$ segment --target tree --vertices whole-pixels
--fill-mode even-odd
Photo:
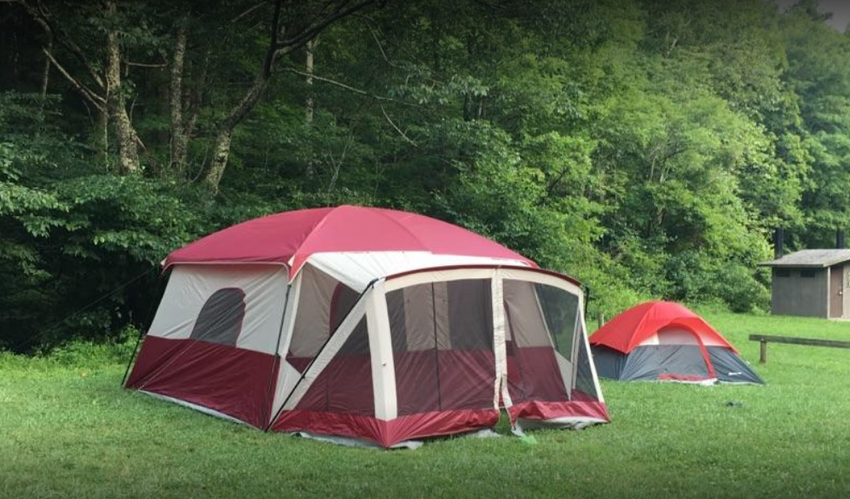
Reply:
[[[217,127],[213,151],[213,158],[211,166],[204,176],[204,181],[213,193],[217,192],[222,177],[228,162],[234,130],[246,117],[264,94],[273,74],[276,63],[282,58],[306,46],[329,26],[375,3],[377,0],[343,0],[336,2],[309,2],[288,3],[284,9],[283,0],[277,0],[270,24],[270,35],[265,57],[252,85],[226,115]]]

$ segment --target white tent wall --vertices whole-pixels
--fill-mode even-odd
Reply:
[[[178,265],[173,268],[162,300],[147,335],[169,339],[186,339],[190,338],[203,307],[216,292],[225,289],[238,289],[244,293],[244,316],[235,347],[270,354],[274,354],[280,330],[280,322],[288,284],[287,269],[282,266],[260,265]]]
[[[442,267],[459,266],[473,267],[477,265],[495,267],[502,265],[527,266],[524,261],[484,257],[457,255],[446,255],[417,251],[393,251],[389,252],[366,252],[320,253],[313,254],[309,260],[310,264],[360,293],[378,276],[390,276],[423,269],[434,269]]]
[[[288,273],[285,266],[248,264],[180,264],[173,267],[169,282],[152,325],[142,343],[135,364],[126,381],[127,387],[181,401],[188,405],[204,407],[212,414],[224,414],[258,428],[266,428],[273,402],[275,374],[280,364],[276,354],[288,289]]]
[[[589,394],[594,396],[600,403],[604,403],[604,397],[600,386],[599,379],[592,357],[592,351],[590,346],[585,317],[585,298],[583,293],[579,295],[579,314],[577,318],[581,329],[577,332],[581,335],[581,341],[578,346],[580,350],[577,358],[584,356],[585,363],[576,365],[576,371],[583,368],[588,370],[590,374],[589,378],[592,380],[592,388],[595,393]],[[576,386],[578,386],[578,376],[576,376],[577,381]]]
[[[330,336],[332,327],[331,320],[331,311],[335,289],[340,283],[335,279],[307,264],[299,274],[298,298],[293,308],[294,314],[294,322],[292,332],[287,331],[288,348],[280,353],[285,357],[293,357],[301,359],[312,359],[318,352]]]

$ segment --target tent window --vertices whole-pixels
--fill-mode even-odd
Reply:
[[[816,275],[816,271],[813,269],[802,269],[800,272],[800,276],[804,278],[814,278]]]
[[[354,307],[360,296],[357,292],[345,285],[340,283],[335,288],[332,296],[330,308],[329,327],[329,335],[334,332],[345,318],[350,310]]]
[[[357,292],[341,283],[332,277],[308,265],[303,270],[299,299],[289,352],[285,359],[301,373],[307,367],[331,335],[345,318],[360,296]]]
[[[459,350],[473,350],[492,349],[493,336],[491,287],[490,280],[477,279],[469,280],[451,281],[447,283],[449,327],[452,349]]]
[[[542,284],[534,284],[535,289],[544,318],[555,348],[565,358],[569,360],[572,356],[572,348],[577,320],[578,308],[578,297],[562,289]]]
[[[367,416],[374,417],[374,400],[372,382],[371,359],[367,323],[364,316],[344,343],[318,376],[297,406],[298,410],[314,411]]]
[[[398,407],[398,415],[457,409],[492,409],[495,362],[492,346],[492,315],[491,282],[488,278],[463,280],[420,284],[389,292],[386,296],[394,358]]]
[[[237,288],[224,288],[215,292],[203,305],[193,328],[190,338],[224,345],[235,346],[241,330],[245,313],[244,290]]]
[[[791,274],[790,269],[784,268],[776,268],[775,273],[776,277],[785,278],[790,277]]]
[[[572,356],[578,297],[558,288],[520,280],[503,280],[505,314],[507,330],[508,379],[511,396],[515,403],[530,400],[563,401],[569,400],[569,389],[572,385],[573,360]]]
[[[587,351],[585,333],[581,321],[579,321],[576,341],[580,342],[576,361],[577,363],[575,382],[575,390],[582,392],[596,400],[600,397],[596,389],[596,385],[590,365],[591,361]]]

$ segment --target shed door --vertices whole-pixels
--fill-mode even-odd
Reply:
[[[843,316],[844,272],[843,264],[841,264],[830,267],[830,318],[839,318]]]

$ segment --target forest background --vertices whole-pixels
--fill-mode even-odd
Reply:
[[[788,8],[764,0],[547,0],[522,2],[491,0],[158,1],[1,0],[0,13],[0,348],[24,352],[48,348],[70,339],[121,340],[146,324],[164,286],[157,265],[172,249],[228,225],[273,212],[346,203],[407,209],[459,224],[498,241],[550,268],[575,276],[590,289],[590,312],[613,313],[651,297],[717,305],[739,312],[764,311],[769,305],[769,273],[755,264],[771,257],[771,233],[784,228],[787,248],[833,247],[836,231],[850,228],[850,37],[829,25],[830,15],[814,0],[805,0]]]

